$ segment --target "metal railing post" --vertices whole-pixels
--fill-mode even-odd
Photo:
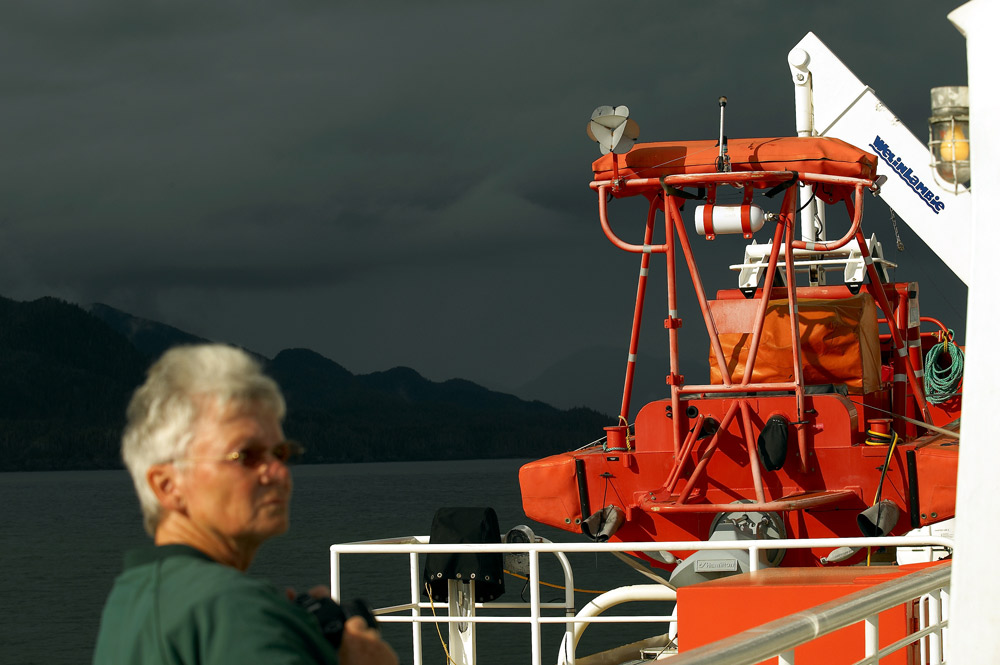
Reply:
[[[412,552],[409,554],[410,568],[411,603],[413,604],[411,611],[411,616],[415,617],[419,617],[421,613],[419,605],[421,592],[419,576],[419,554]],[[412,631],[413,665],[422,665],[422,647],[421,624],[417,621],[413,621]]]
[[[950,619],[950,586],[944,586],[941,590],[941,611],[940,615],[941,621],[946,621]],[[946,625],[941,631],[941,654],[947,654],[949,646],[948,642],[949,636],[949,627]]]
[[[538,552],[535,548],[529,551],[529,576],[531,580],[530,591],[530,602],[532,665],[541,665],[541,651],[540,614],[539,565]]]
[[[928,626],[936,626],[936,629],[928,636],[929,654],[928,659],[929,665],[940,665],[942,661],[941,616],[941,596],[940,589],[936,589],[928,594]]]
[[[758,571],[759,567],[759,549],[755,546],[752,545],[748,547],[749,561],[749,572],[754,572]]]
[[[331,583],[330,587],[331,591],[331,597],[333,601],[339,603],[341,596],[340,571],[340,553],[331,550],[331,559],[330,563],[331,577]]]
[[[923,596],[917,601],[918,628],[924,629],[930,626],[929,611],[930,600],[929,596]],[[922,638],[917,642],[920,658],[920,665],[928,665],[928,661],[929,635]]]
[[[865,658],[875,658],[871,661],[876,665],[879,661],[878,655],[879,649],[879,636],[878,613],[865,617],[864,623],[865,629]]]
[[[342,555],[407,554],[410,568],[410,593],[407,602],[373,609],[380,623],[447,623],[468,634],[475,623],[530,624],[532,665],[541,665],[541,624],[551,624],[568,628],[560,650],[561,664],[570,665],[575,661],[575,642],[582,630],[575,628],[596,623],[656,623],[673,621],[673,617],[660,615],[599,616],[590,611],[590,603],[579,612],[575,612],[573,571],[566,552],[645,552],[677,550],[694,545],[690,542],[551,543],[541,538],[530,544],[431,544],[424,535],[331,545],[331,597],[338,601],[342,595]],[[781,665],[794,665],[796,646],[846,626],[866,621],[867,656],[856,665],[867,665],[910,644],[917,644],[927,656],[923,663],[944,664],[947,645],[950,564],[946,563],[920,570],[778,620],[742,635],[722,639],[706,652],[704,647],[672,656],[672,662],[688,664],[743,665],[776,656]],[[474,603],[474,586],[461,590],[468,599],[467,610],[433,617],[422,612],[435,604],[421,601],[419,554],[469,552],[490,553],[528,553],[530,602],[512,603]],[[954,542],[940,536],[913,537],[801,539],[779,539],[762,541],[709,541],[697,543],[697,548],[707,550],[739,549],[748,553],[750,571],[761,569],[760,553],[768,550],[805,548],[933,545],[953,550]],[[928,603],[920,629],[909,631],[910,637],[880,649],[877,612],[904,604],[912,604],[915,598]],[[554,554],[564,570],[566,595],[562,602],[541,602],[539,554]],[[529,610],[529,616],[479,616],[476,609]],[[422,665],[421,627],[413,626],[413,665]],[[542,611],[558,611],[563,616],[542,616]],[[654,600],[634,594],[629,601]],[[452,653],[460,662],[467,661],[463,653]],[[474,654],[474,643],[470,642],[468,652]],[[570,626],[575,639],[568,639]]]

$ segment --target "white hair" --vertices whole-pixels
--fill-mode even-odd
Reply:
[[[145,383],[134,392],[126,413],[127,421],[122,440],[122,455],[136,488],[147,533],[153,535],[162,515],[162,509],[147,480],[148,469],[152,466],[184,457],[193,438],[195,425],[206,403],[213,401],[221,407],[261,408],[271,413],[280,421],[285,415],[285,403],[277,384],[263,373],[259,363],[243,350],[221,344],[206,344],[171,348],[150,367]]]

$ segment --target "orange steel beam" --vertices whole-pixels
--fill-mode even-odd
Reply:
[[[699,414],[696,418],[692,429],[690,430],[682,447],[679,455],[675,456],[674,466],[664,486],[667,493],[672,493],[688,460],[694,444],[701,432],[705,418],[704,414]]]
[[[723,385],[719,384],[687,385],[680,388],[681,394],[728,393],[753,393],[786,392],[794,391],[796,384],[793,382],[776,382],[772,383],[760,383],[738,384]]]
[[[639,178],[603,180],[592,181],[589,186],[595,190],[600,188],[613,186],[619,190],[648,188],[662,184],[682,186],[693,186],[701,184],[722,183],[730,183],[741,184],[747,182],[760,180],[773,181],[789,180],[797,176],[799,180],[814,183],[824,183],[838,185],[860,186],[870,188],[874,187],[873,181],[869,179],[804,172],[780,171],[736,171],[738,172],[681,174],[651,178]]]
[[[627,423],[634,376],[636,355],[638,350],[638,345],[647,279],[650,261],[650,253],[642,253],[632,327],[620,415],[620,419]],[[649,245],[652,240],[657,207],[654,199],[650,204],[647,216],[644,240],[644,245]]]
[[[752,436],[752,426],[749,407],[747,400],[740,400],[740,408],[742,413],[744,436],[745,441],[749,455],[751,471],[757,503],[764,503],[765,499],[757,445],[756,438]]]
[[[797,297],[795,286],[794,251],[794,212],[786,219],[785,234],[785,264],[786,268],[785,275],[787,291],[789,312],[789,318],[792,342],[791,346],[795,388],[796,406],[796,431],[800,460],[800,470],[804,473],[808,472],[806,430],[804,395],[804,377],[802,363],[801,341],[798,316]],[[859,217],[856,222],[861,222]]]
[[[644,500],[640,506],[643,510],[651,512],[715,513],[730,512],[736,512],[740,510],[749,510],[752,505],[752,511],[780,511],[801,510],[836,503],[856,497],[856,493],[851,490],[829,490],[823,491],[806,492],[763,503],[735,505],[731,503],[723,504],[677,503],[666,501],[662,502],[650,499]]]
[[[779,252],[772,250],[770,254],[758,311],[755,318],[742,384],[749,385],[755,363],[761,338],[766,309],[770,299],[777,270],[777,262]],[[775,231],[775,238],[772,244],[772,248],[779,247],[786,228],[788,216],[794,216],[794,208],[795,200],[793,188],[789,188],[783,196],[781,209]]]
[[[683,490],[678,497],[677,503],[682,504],[686,502],[693,490],[695,484],[702,474],[715,451],[718,445],[719,439],[731,422],[735,414],[741,400],[734,400],[731,404],[718,429],[713,435]]]
[[[675,230],[687,263],[692,282],[709,336],[710,342],[718,363],[723,382],[727,385],[731,385],[731,379],[719,337],[717,327],[708,305],[706,294],[684,225],[676,223]],[[675,218],[680,220],[680,215],[675,196],[668,196],[668,203]]]
[[[665,323],[668,333],[670,375],[667,380],[671,390],[671,405],[673,414],[680,414],[680,394],[678,390],[684,379],[680,372],[678,328],[683,324],[678,314],[676,279],[676,261],[674,241],[674,224],[683,224],[682,218],[674,219],[668,197],[664,191],[662,196],[665,221],[665,234],[667,249],[665,253],[667,266],[668,317]],[[680,419],[676,417],[672,420],[675,460],[679,459],[681,452]]]

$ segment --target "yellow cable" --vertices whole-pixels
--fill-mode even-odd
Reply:
[[[881,496],[882,484],[886,475],[889,463],[890,463],[894,449],[899,438],[895,431],[891,432],[892,439],[888,453],[885,460],[881,479],[874,498],[872,508],[877,504]],[[870,567],[871,563],[871,557],[872,549],[869,545],[867,549],[866,567]],[[877,435],[878,436],[888,438],[888,434],[877,433],[869,430],[869,434]]]
[[[459,665],[451,657],[448,651],[447,645],[442,636],[438,622],[434,621],[434,625],[445,654],[448,661],[454,665]],[[430,608],[433,616],[436,620],[436,613],[434,607],[434,601],[429,583],[425,583],[425,591],[427,594],[430,601]]]
[[[585,593],[598,595],[607,593],[607,591],[580,589],[574,587],[573,591],[580,593]],[[565,590],[566,587],[542,581],[539,581],[539,585],[562,590]],[[504,573],[523,580],[529,580],[528,577],[504,569]]]

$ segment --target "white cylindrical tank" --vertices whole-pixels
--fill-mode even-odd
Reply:
[[[697,233],[710,239],[719,234],[731,234],[738,233],[743,234],[745,238],[750,238],[752,234],[762,228],[764,221],[764,211],[756,205],[702,205],[695,208],[695,225]]]

